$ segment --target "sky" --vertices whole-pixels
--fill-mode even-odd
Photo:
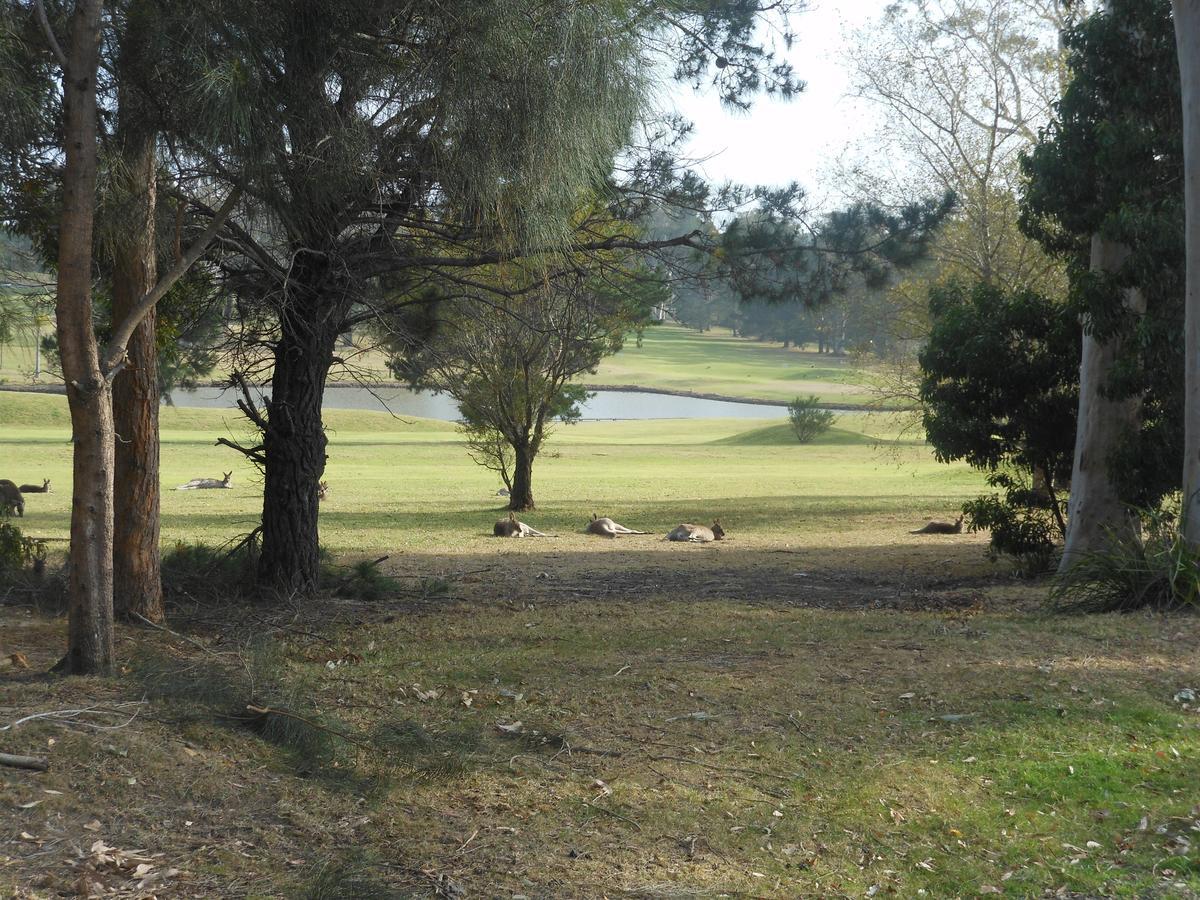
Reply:
[[[849,145],[878,126],[879,120],[870,102],[851,96],[852,86],[845,51],[852,38],[851,31],[879,18],[890,0],[810,0],[809,10],[792,15],[791,23],[796,39],[787,57],[807,86],[804,92],[789,102],[760,97],[749,112],[726,111],[712,93],[697,95],[689,86],[675,86],[664,99],[664,105],[676,109],[695,124],[696,131],[687,151],[691,157],[702,160],[697,166],[710,180],[775,185],[798,181],[819,198],[837,190],[829,181],[829,171]]]

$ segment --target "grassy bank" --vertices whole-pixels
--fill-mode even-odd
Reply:
[[[854,366],[850,360],[731,336],[726,329],[700,333],[669,324],[648,329],[641,348],[631,336],[620,353],[603,361],[597,373],[581,376],[580,381],[599,386],[635,385],[643,388],[779,401],[815,394],[828,404],[859,406],[872,399],[864,387],[870,375]],[[0,383],[28,384],[34,363],[32,338],[23,332],[0,352]],[[349,357],[359,376],[391,380],[383,355],[371,349]],[[332,373],[334,380],[350,377],[337,367]],[[224,376],[219,370],[210,377],[218,380]]]
[[[637,385],[654,388],[783,401],[814,394],[825,403],[853,406],[866,404],[871,398],[865,387],[869,376],[847,359],[736,337],[722,328],[701,334],[672,324],[647,329],[640,349],[631,338],[619,353],[604,360],[597,373],[583,379],[594,385]]]

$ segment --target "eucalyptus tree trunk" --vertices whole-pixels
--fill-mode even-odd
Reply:
[[[1181,516],[1184,538],[1192,548],[1200,547],[1200,118],[1200,0],[1172,0],[1182,93],[1185,177],[1184,182],[1186,270],[1185,307],[1185,382],[1184,443],[1182,483],[1183,508]]]
[[[263,430],[264,480],[261,553],[257,573],[259,583],[284,596],[313,594],[319,582],[318,486],[325,467],[327,440],[322,423],[322,398],[340,327],[346,311],[343,300],[333,304],[319,297],[307,302],[295,302],[281,314],[279,338],[275,348],[268,417],[259,423]]]
[[[113,578],[116,614],[124,618],[142,617],[154,623],[165,619],[160,568],[159,400],[155,310],[151,308],[134,331],[127,346],[128,363],[113,382],[114,417],[117,437],[115,457]],[[156,134],[140,122],[135,95],[123,80],[119,96],[120,122],[116,141],[121,158],[123,179],[122,233],[117,235],[115,266],[113,276],[113,320],[119,322],[131,315],[139,301],[154,288],[157,280],[155,219],[156,177]],[[135,45],[122,47],[122,55],[136,51],[137,34],[125,34],[122,39]]]
[[[1059,571],[1066,572],[1081,553],[1105,549],[1116,539],[1135,534],[1133,522],[1121,500],[1109,471],[1109,461],[1121,437],[1140,427],[1142,402],[1139,396],[1115,401],[1104,395],[1106,384],[1123,346],[1118,338],[1102,341],[1085,331],[1083,337],[1077,427],[1071,480],[1065,545]],[[1129,254],[1129,249],[1094,234],[1091,249],[1091,270],[1110,274],[1118,271]],[[1139,290],[1127,290],[1125,298],[1126,306],[1135,313],[1145,312],[1145,299]]]
[[[63,197],[60,219],[56,310],[58,339],[72,423],[73,473],[70,550],[68,651],[63,665],[73,674],[108,674],[114,667],[112,576],[114,432],[110,386],[102,371],[92,323],[92,248],[97,169],[97,128],[96,85],[102,0],[78,0],[71,21],[71,35],[63,63],[64,147]]]

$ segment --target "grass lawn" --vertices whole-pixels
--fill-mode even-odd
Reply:
[[[864,387],[870,375],[854,366],[848,358],[839,358],[793,348],[785,350],[778,344],[733,337],[723,328],[701,334],[672,324],[648,328],[641,349],[631,335],[621,352],[604,360],[596,374],[581,376],[581,381],[599,386],[637,385],[646,388],[767,400],[786,401],[815,393],[824,403],[859,407],[872,399]],[[0,383],[28,384],[34,365],[32,338],[24,332],[0,348]],[[338,351],[349,360],[358,377],[391,380],[382,353],[368,349],[354,355]],[[352,376],[336,367],[330,377],[345,380]],[[219,380],[224,375],[219,370],[212,377]]]
[[[869,376],[847,359],[794,348],[784,350],[780,344],[736,338],[723,328],[701,334],[672,324],[647,328],[641,349],[630,338],[619,353],[604,360],[596,374],[585,376],[585,382],[599,386],[630,385],[770,400],[791,400],[798,396],[818,395],[822,402],[850,406],[862,405],[872,399],[865,388]]]
[[[922,444],[893,441],[888,420],[846,416],[819,444],[798,446],[781,425],[741,421],[593,423],[561,430],[534,472],[539,509],[522,518],[558,538],[501,542],[488,536],[501,507],[495,478],[469,461],[450,426],[366,413],[333,413],[322,540],[342,561],[389,554],[375,598],[328,595],[310,603],[214,605],[203,592],[172,594],[172,634],[137,627],[118,630],[122,672],[110,680],[46,677],[65,642],[64,620],[23,606],[0,606],[0,726],[37,712],[89,709],[64,721],[37,719],[0,734],[0,750],[49,756],[46,774],[0,768],[0,885],[19,898],[107,888],[162,897],[749,897],[1200,896],[1200,713],[1172,699],[1182,687],[1200,687],[1198,617],[1112,616],[1049,620],[1039,612],[1043,586],[1013,580],[984,557],[983,535],[910,536],[928,517],[947,517],[982,485],[974,472],[935,464]],[[67,423],[63,398],[0,394],[0,478],[55,481],[54,493],[30,496],[22,527],[43,537],[65,537],[69,502]],[[252,469],[238,465],[232,491],[164,492],[164,541],[225,541],[253,527],[261,498]],[[237,420],[213,410],[164,410],[163,478],[167,486],[230,469],[233,452],[212,446]],[[720,517],[731,540],[701,547],[658,541],[671,525]],[[578,533],[591,511],[655,533],[612,541]],[[298,744],[299,724],[321,724],[324,743]]]

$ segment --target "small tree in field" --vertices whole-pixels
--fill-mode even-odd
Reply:
[[[594,371],[601,359],[619,350],[627,333],[648,320],[650,308],[663,301],[661,284],[630,271],[587,272],[571,267],[562,272],[494,272],[493,298],[486,300],[474,295],[436,300],[427,307],[433,321],[423,323],[429,337],[409,342],[389,336],[394,352],[391,368],[414,386],[448,394],[460,404],[469,451],[476,462],[499,473],[509,490],[511,510],[533,509],[532,468],[554,421],[570,422],[578,419],[586,390],[570,381],[582,373]]]
[[[829,430],[835,421],[835,416],[831,411],[820,408],[819,399],[814,394],[804,398],[797,397],[788,404],[789,421],[800,443],[809,443]]]

